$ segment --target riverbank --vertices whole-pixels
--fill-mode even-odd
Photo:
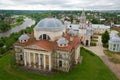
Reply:
[[[19,22],[17,22],[15,23],[10,25],[11,27],[12,28],[13,28],[20,25],[24,23],[24,19]]]
[[[22,24],[11,29],[5,32],[1,33],[0,32],[0,37],[10,36],[10,34],[17,32],[19,32],[21,30],[27,28],[25,27],[29,27],[34,24],[35,24],[35,21],[29,18],[25,18],[23,24]]]

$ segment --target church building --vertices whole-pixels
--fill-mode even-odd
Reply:
[[[77,64],[81,62],[80,49],[81,37],[77,34],[74,31],[74,30],[66,28],[62,23],[61,21],[55,18],[47,18],[43,19],[36,25],[34,29],[34,33],[32,34],[24,34],[20,36],[18,41],[14,44],[15,52],[16,63],[22,65],[27,68],[32,69],[44,70],[48,71],[57,70],[67,72],[71,69],[74,64]]]

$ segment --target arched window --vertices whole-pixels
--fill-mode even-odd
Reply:
[[[40,35],[39,39],[44,40],[50,40],[50,37],[48,35],[44,34]]]
[[[86,40],[86,46],[89,46],[89,40]]]
[[[23,60],[23,56],[21,54],[20,56],[20,60]]]
[[[62,58],[62,56],[63,55],[59,54],[59,58]]]

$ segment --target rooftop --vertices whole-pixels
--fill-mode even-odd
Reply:
[[[105,29],[110,29],[110,26],[108,26],[101,24],[92,24],[93,29],[94,28],[99,28],[97,27]]]
[[[58,31],[64,29],[64,26],[61,21],[55,18],[47,18],[40,20],[38,24],[36,25],[34,29],[37,30],[50,31]]]
[[[13,45],[23,46],[24,48],[28,46],[35,45],[39,46],[41,48],[45,49],[47,51],[51,51],[51,53],[54,49],[58,49],[59,50],[71,52],[72,49],[76,47],[80,44],[80,37],[76,36],[73,37],[73,41],[70,41],[70,36],[71,35],[67,34],[63,37],[67,39],[69,43],[68,42],[68,46],[63,47],[59,47],[57,43],[57,41],[53,41],[43,40],[35,40],[34,36],[33,35],[32,33],[30,36],[29,34],[30,39],[25,43],[21,43],[18,41]]]

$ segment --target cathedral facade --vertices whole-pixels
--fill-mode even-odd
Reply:
[[[60,20],[59,20],[55,18],[46,18],[42,20],[35,26],[34,31],[34,33],[32,34],[24,34],[20,36],[18,41],[14,44],[15,49],[15,53],[16,63],[19,64],[20,64],[28,68],[32,69],[45,70],[49,71],[54,70],[58,70],[66,72],[68,72],[74,64],[76,64],[80,63],[81,58],[80,53],[80,47],[81,37],[78,36],[78,34],[75,34],[74,30],[66,28],[65,27]]]
[[[84,9],[80,18],[80,24],[78,24],[78,28],[76,30],[74,26],[69,26],[68,28],[65,24],[64,26],[61,21],[55,18],[46,18],[41,20],[34,28],[34,33],[30,34],[24,34],[19,37],[18,41],[14,44],[15,52],[16,63],[19,64],[20,64],[25,67],[30,69],[47,70],[47,71],[56,70],[67,72],[71,69],[74,64],[82,63],[81,62],[82,58],[80,54],[80,50],[81,44],[82,43],[86,46],[90,46],[90,44],[91,38],[94,32],[93,33],[93,29],[90,24],[86,24],[86,18]]]

